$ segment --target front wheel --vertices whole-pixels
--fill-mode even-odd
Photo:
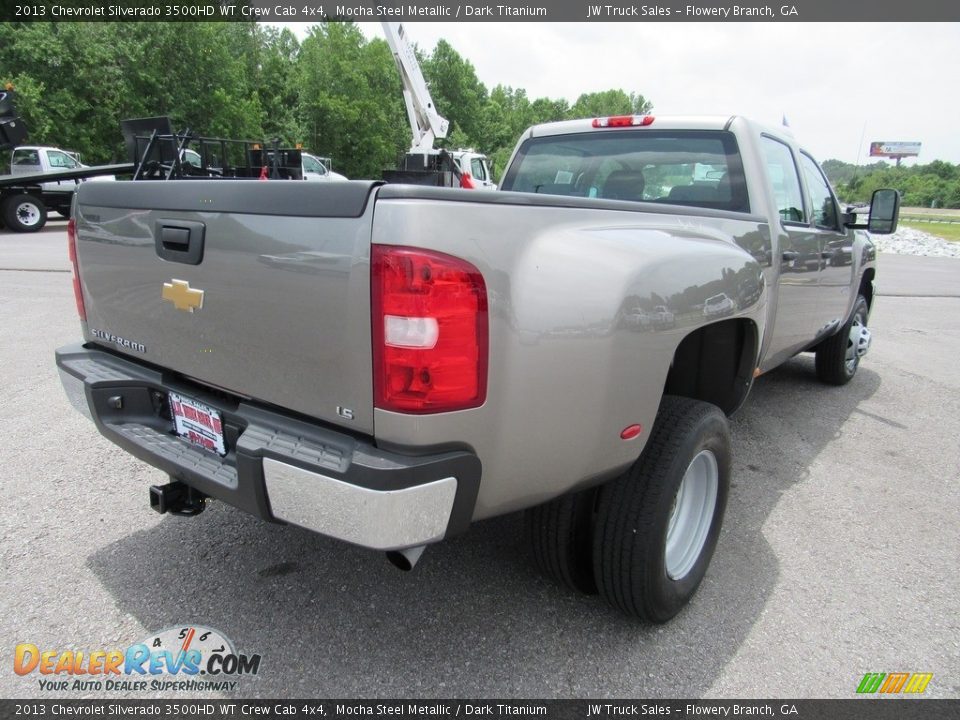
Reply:
[[[817,346],[815,353],[815,365],[818,378],[825,383],[835,385],[843,385],[849,382],[855,375],[861,359],[868,352],[871,342],[871,335],[867,326],[869,313],[869,308],[866,298],[859,294],[848,322],[836,334],[826,339]]]
[[[639,459],[628,472],[600,489],[593,542],[595,580],[600,593],[612,606],[631,616],[658,623],[668,621],[688,603],[702,582],[717,543],[729,490],[730,474],[730,440],[727,419],[716,406],[692,399],[664,396],[650,439]]]
[[[45,225],[47,218],[47,211],[42,201],[38,198],[28,193],[23,193],[6,198],[1,209],[5,224],[8,228],[16,232],[35,232],[39,230]]]

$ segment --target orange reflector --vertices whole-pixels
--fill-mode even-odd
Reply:
[[[639,436],[642,432],[642,426],[639,424],[634,424],[625,428],[620,434],[621,439],[626,440],[631,440]]]

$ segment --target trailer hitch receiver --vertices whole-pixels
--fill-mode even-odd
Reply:
[[[187,516],[197,515],[206,508],[208,497],[201,492],[180,481],[175,481],[162,486],[153,485],[149,489],[149,500],[151,508],[160,514],[169,513],[176,515]]]

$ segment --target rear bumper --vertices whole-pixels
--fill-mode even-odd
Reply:
[[[466,530],[472,518],[481,472],[479,459],[468,451],[453,451],[420,456],[377,449],[370,439],[353,436],[321,424],[209,390],[158,370],[92,347],[77,345],[57,349],[56,358],[61,380],[71,405],[94,422],[101,433],[128,452],[204,493],[270,521],[286,522],[371,549],[394,550],[431,543]],[[169,390],[193,397],[221,411],[227,452],[224,458],[195,446],[173,434],[165,397]]]

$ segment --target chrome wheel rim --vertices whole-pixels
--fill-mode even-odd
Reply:
[[[862,311],[858,311],[854,318],[850,328],[845,356],[845,364],[848,374],[852,374],[856,369],[859,361],[867,352],[869,348],[871,340],[871,336],[866,324],[866,317]]]
[[[18,205],[16,209],[16,215],[21,224],[27,227],[31,227],[35,225],[40,221],[41,215],[40,209],[36,204],[29,202],[23,202]]]
[[[700,556],[711,528],[716,506],[719,481],[719,472],[716,457],[710,450],[703,450],[693,458],[686,471],[673,501],[668,524],[665,551],[665,565],[668,576],[674,580],[681,580],[689,574]]]

